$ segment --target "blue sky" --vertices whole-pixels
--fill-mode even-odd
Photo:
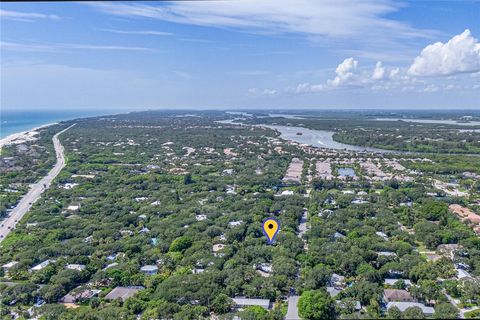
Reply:
[[[243,0],[237,1],[51,3],[1,3],[1,107],[5,110],[34,109],[90,109],[94,108],[127,110],[155,108],[298,108],[440,108],[449,109],[480,108],[480,1],[421,1],[327,0],[323,1]]]

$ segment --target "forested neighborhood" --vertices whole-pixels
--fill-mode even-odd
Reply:
[[[480,157],[434,153],[378,153],[320,148],[281,138],[279,132],[263,126],[252,126],[245,123],[277,123],[286,119],[235,115],[223,112],[155,112],[151,111],[67,121],[42,129],[36,140],[2,148],[1,179],[2,214],[6,216],[31,183],[46,173],[55,161],[51,138],[56,132],[77,123],[60,136],[68,164],[10,234],[0,242],[0,310],[2,318],[83,319],[240,319],[471,318],[480,317]],[[274,244],[268,246],[262,231],[262,220],[272,216],[282,223]],[[478,153],[479,133],[472,133],[475,138],[464,146],[469,153]]]

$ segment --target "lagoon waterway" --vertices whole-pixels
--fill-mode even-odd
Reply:
[[[280,134],[280,138],[297,142],[303,144],[309,145],[321,148],[362,152],[387,153],[404,153],[401,151],[397,151],[375,148],[352,145],[337,142],[333,140],[334,131],[308,129],[303,127],[288,126],[270,125],[262,124],[254,126],[266,127],[278,131]],[[218,123],[242,125],[248,125],[236,121],[242,119],[236,119],[217,121]]]
[[[395,151],[375,148],[352,145],[337,142],[333,140],[334,131],[319,130],[309,129],[301,127],[282,126],[274,125],[261,125],[261,126],[270,128],[279,132],[280,132],[280,138],[288,140],[296,141],[296,142],[313,146],[323,148],[361,152],[364,151],[382,153],[391,153]]]

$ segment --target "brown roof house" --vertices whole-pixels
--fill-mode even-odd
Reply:
[[[412,302],[416,300],[410,295],[409,291],[398,289],[386,289],[385,288],[383,297],[385,302]]]
[[[107,300],[112,300],[119,299],[119,298],[123,301],[133,296],[139,291],[145,288],[141,286],[130,286],[128,287],[118,287],[114,288],[111,292],[106,295],[105,298]]]

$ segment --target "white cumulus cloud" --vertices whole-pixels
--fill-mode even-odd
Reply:
[[[439,42],[429,45],[423,49],[420,55],[416,57],[413,63],[408,70],[408,75],[421,76],[444,76],[462,73],[476,72],[480,70],[480,44],[477,39],[472,36],[470,30],[466,29],[463,33],[455,36],[446,43]]]
[[[336,67],[336,76],[333,80],[329,80],[327,84],[334,86],[338,86],[346,84],[353,84],[359,76],[355,73],[359,62],[351,57],[346,59]]]
[[[382,66],[382,62],[378,61],[380,62],[377,62],[375,67],[373,71],[372,78],[374,80],[380,80],[384,78],[386,73],[385,67]]]

